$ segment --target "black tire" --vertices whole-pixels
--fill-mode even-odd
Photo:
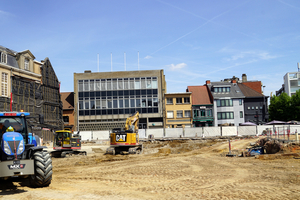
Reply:
[[[44,151],[38,151],[33,154],[34,164],[34,170],[35,174],[29,177],[31,186],[34,187],[46,187],[50,185],[52,178],[52,162],[51,157],[49,153]]]

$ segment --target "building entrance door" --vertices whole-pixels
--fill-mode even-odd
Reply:
[[[145,123],[139,123],[139,129],[147,129],[147,124]]]

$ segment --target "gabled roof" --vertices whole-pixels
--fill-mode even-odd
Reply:
[[[28,54],[32,57],[33,61],[35,58],[36,57],[32,54],[30,50],[26,50],[16,53],[19,54]]]
[[[264,95],[251,88],[246,85],[242,83],[238,83],[238,85],[242,92],[245,96],[246,98],[249,97],[263,97]]]
[[[261,89],[262,85],[261,81],[246,81],[248,82],[243,82],[241,83],[247,86],[260,93],[262,93]]]
[[[63,104],[63,110],[70,110],[74,109],[74,93],[72,92],[62,92],[61,95],[61,100]]]
[[[202,105],[213,104],[213,102],[211,100],[209,92],[206,86],[188,86],[187,90],[189,91],[187,92],[192,92],[192,104],[195,105]]]

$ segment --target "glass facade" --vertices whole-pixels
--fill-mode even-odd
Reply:
[[[100,115],[123,114],[133,114],[135,111],[139,111],[139,113],[158,113],[158,108],[159,104],[158,97],[158,88],[157,77],[141,77],[137,78],[125,78],[103,79],[79,80],[78,83],[79,114],[80,116],[91,115]]]

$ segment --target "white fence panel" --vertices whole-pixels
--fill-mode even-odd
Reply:
[[[233,126],[229,127],[222,127],[222,136],[237,136],[237,127]]]
[[[295,134],[297,131],[298,135],[300,131],[300,125],[291,125],[290,128],[290,132],[291,134]]]
[[[238,129],[238,135],[243,136],[252,135],[256,135],[256,126],[239,126]]]
[[[266,130],[268,129],[266,128],[271,129],[273,130],[273,126],[271,125],[263,125],[261,126],[257,126],[257,133],[258,135],[262,135],[264,130]]]
[[[139,138],[145,139],[143,138],[147,138],[146,133],[146,129],[140,129],[138,130]]]
[[[184,132],[184,137],[202,137],[202,131],[203,131],[202,127],[192,127],[194,128],[187,127],[189,128],[185,127]]]
[[[156,129],[152,128],[154,129],[148,129],[147,128],[146,133],[149,137],[149,135],[153,135],[155,140],[156,137],[157,138],[163,138],[164,136],[163,129],[161,128],[154,128]]]
[[[210,137],[221,136],[221,131],[220,127],[203,127],[203,137]]]
[[[166,137],[176,137],[180,138],[178,137],[183,136],[183,128],[167,128],[165,129],[166,133]]]
[[[109,138],[109,131],[92,131],[92,137],[93,135],[92,139],[95,140],[108,140]]]
[[[84,141],[93,139],[92,138],[92,132],[90,131],[80,131],[81,139]]]

